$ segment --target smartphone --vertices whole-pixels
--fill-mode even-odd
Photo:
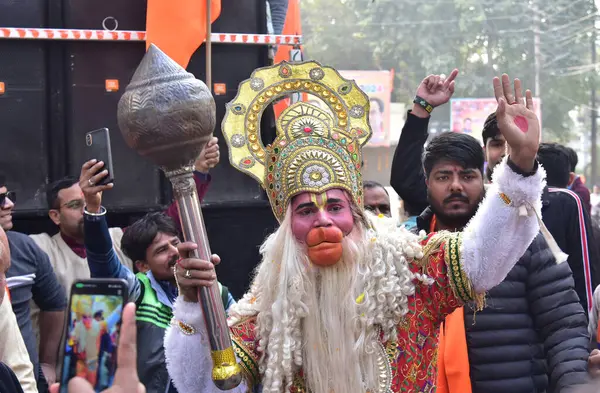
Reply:
[[[120,279],[90,279],[77,281],[72,285],[65,334],[65,341],[63,349],[63,361],[60,379],[60,393],[68,393],[68,381],[75,376],[86,379],[94,387],[94,391],[99,392],[111,386],[113,382],[117,364],[117,348],[121,326],[122,312],[127,300],[127,283]]]
[[[102,128],[87,133],[85,138],[86,146],[86,156],[87,160],[95,159],[104,162],[104,166],[98,172],[106,169],[109,173],[104,177],[96,184],[101,185],[105,185],[114,182],[114,175],[112,159],[112,155],[109,132],[108,128]]]

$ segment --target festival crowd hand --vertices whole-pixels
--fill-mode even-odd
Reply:
[[[501,80],[495,76],[493,83],[494,93],[498,103],[498,107],[496,113],[499,130],[505,138],[509,146],[510,160],[525,172],[531,172],[534,167],[540,139],[540,127],[539,122],[534,110],[532,95],[531,91],[527,89],[524,100],[522,93],[521,83],[519,79],[514,79],[514,92],[511,87],[508,75],[503,74]]]
[[[128,303],[123,310],[121,332],[118,345],[117,356],[117,368],[113,385],[100,393],[145,393],[146,389],[139,380],[137,369],[137,345],[136,341],[137,331],[135,319],[135,303]],[[72,378],[68,385],[68,393],[95,393],[94,387],[86,380],[79,377]],[[53,384],[50,389],[50,393],[59,393],[59,384]]]
[[[422,98],[430,104],[434,108],[444,104],[448,102],[454,93],[455,85],[455,79],[459,73],[459,69],[454,69],[447,79],[442,75],[430,75],[425,78],[417,88],[416,95]],[[412,112],[420,117],[427,117],[430,115],[420,106],[415,104]]]
[[[203,286],[208,287],[212,286],[216,280],[216,274],[214,266],[220,264],[220,257],[214,253],[211,257],[211,262],[193,258],[186,257],[191,254],[191,252],[197,248],[197,244],[190,242],[184,242],[177,246],[181,259],[177,261],[175,268],[176,281],[179,289],[179,293],[183,296],[185,301],[190,302],[198,302],[198,288]]]
[[[218,138],[213,136],[209,142],[205,146],[202,151],[200,155],[197,159],[195,163],[195,169],[202,173],[207,173],[219,163],[220,157],[219,147],[218,142]]]
[[[56,381],[56,367],[47,363],[40,363],[40,367],[42,368],[42,371],[46,380],[49,385],[54,384]]]
[[[113,182],[106,185],[98,185],[97,183],[101,181],[108,173],[108,170],[103,170],[98,173],[98,172],[105,164],[101,161],[97,161],[95,158],[83,164],[79,180],[79,185],[82,190],[86,204],[86,210],[91,213],[99,213],[101,208],[102,192],[113,188]]]
[[[597,378],[600,377],[600,350],[596,349],[594,349],[590,354],[590,355],[588,359],[588,372],[593,378]]]

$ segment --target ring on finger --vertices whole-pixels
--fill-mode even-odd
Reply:
[[[190,270],[188,269],[186,269],[184,276],[184,277],[188,279],[192,278],[192,275]]]
[[[89,186],[93,187],[94,185],[94,181],[93,183],[92,179],[88,179],[88,182]]]

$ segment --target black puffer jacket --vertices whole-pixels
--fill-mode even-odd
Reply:
[[[600,256],[597,247],[590,247],[596,243],[592,230],[591,220],[588,213],[582,210],[575,197],[568,190],[550,190],[546,189],[542,196],[542,219],[562,251],[568,254],[568,262],[572,270],[575,281],[575,288],[579,296],[583,308],[588,310],[588,292],[591,303],[591,296],[596,286],[600,285]],[[405,209],[410,216],[417,215],[428,207],[426,182],[421,163],[421,156],[424,144],[428,137],[427,129],[429,119],[419,118],[409,112],[392,162],[390,183],[404,202]],[[427,215],[421,214],[417,221],[422,221]],[[428,225],[422,228],[429,229]]]
[[[568,263],[557,265],[543,237],[539,234],[516,265],[501,284],[488,292],[486,309],[476,314],[465,308],[465,325],[473,393],[506,393],[561,392],[567,387],[584,383],[587,379],[588,338],[586,316],[574,289],[574,283]]]
[[[484,310],[474,313],[468,305],[465,309],[465,326],[472,387],[472,393],[561,393],[567,388],[587,382],[587,365],[589,338],[587,330],[587,318],[574,289],[574,281],[568,263],[556,264],[543,236],[539,234],[502,283],[488,292]],[[429,208],[418,218],[416,231],[423,230],[428,231],[432,213]]]

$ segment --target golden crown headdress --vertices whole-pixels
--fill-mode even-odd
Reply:
[[[281,222],[285,216],[287,207],[292,197],[302,192],[321,193],[333,188],[339,188],[348,191],[358,206],[363,206],[363,187],[360,169],[362,160],[361,148],[371,136],[372,132],[368,121],[369,105],[368,95],[362,92],[354,81],[346,80],[333,68],[322,66],[315,61],[291,64],[284,62],[276,65],[255,70],[250,78],[240,84],[237,96],[228,104],[222,126],[222,130],[229,148],[229,157],[232,165],[256,179],[266,190],[275,216]],[[303,102],[292,104],[277,119],[277,135],[275,141],[267,147],[263,146],[260,136],[260,119],[265,108],[276,99],[298,92],[306,92],[318,97],[329,106],[327,111]]]

